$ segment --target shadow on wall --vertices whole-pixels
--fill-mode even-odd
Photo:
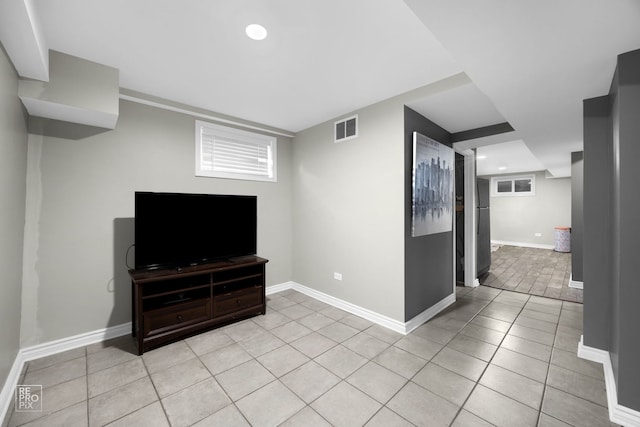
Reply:
[[[114,299],[112,312],[108,324],[109,327],[120,325],[131,321],[131,284],[128,272],[129,268],[134,266],[133,257],[133,250],[128,250],[134,244],[134,218],[115,218],[114,223],[113,268],[113,278],[109,287],[109,292],[113,293]]]
[[[78,140],[86,138],[113,130],[93,126],[37,117],[29,117],[28,127],[29,133],[66,139],[74,140]]]

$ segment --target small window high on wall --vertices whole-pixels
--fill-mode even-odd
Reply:
[[[334,123],[334,142],[340,142],[358,137],[358,115],[356,115],[351,117],[338,121]]]
[[[535,196],[535,175],[520,175],[516,176],[507,176],[491,177],[491,195],[495,197],[498,196]]]
[[[276,159],[277,141],[275,137],[200,121],[196,121],[196,176],[275,182],[277,181],[277,165]]]

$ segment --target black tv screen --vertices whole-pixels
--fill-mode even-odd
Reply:
[[[135,268],[177,267],[248,255],[254,255],[257,251],[257,196],[169,193],[135,192]]]

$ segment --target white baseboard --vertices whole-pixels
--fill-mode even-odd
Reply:
[[[25,348],[19,350],[5,383],[0,393],[0,420],[4,420],[10,406],[13,402],[14,391],[26,362],[121,336],[130,334],[132,325],[128,322],[123,324],[77,335]],[[406,322],[399,321],[324,293],[315,290],[295,282],[291,281],[276,285],[266,286],[265,293],[269,295],[290,289],[298,291],[333,306],[405,335],[424,323],[456,301],[455,292],[446,297],[428,309]]]
[[[623,406],[618,403],[616,382],[611,362],[610,356],[608,351],[603,350],[587,346],[583,344],[583,336],[581,336],[578,348],[578,356],[584,359],[599,363],[603,365],[609,415],[610,421],[628,427],[640,427],[640,412]]]
[[[579,289],[583,289],[584,285],[582,281],[575,281],[574,282],[573,277],[571,273],[570,280],[568,286],[571,288]]]
[[[0,394],[0,425],[5,425],[5,417],[9,410],[10,406],[14,401],[14,390],[20,378],[23,368],[25,362],[22,358],[20,351],[19,351],[10,370]]]
[[[328,304],[363,318],[397,332],[405,334],[405,328],[403,323],[380,314],[332,296],[315,290],[295,282],[288,282],[279,286],[287,286],[287,289],[292,289],[305,294]]]
[[[124,324],[85,333],[58,340],[53,341],[26,348],[20,350],[24,358],[25,362],[88,345],[101,342],[110,339],[129,334],[132,332],[132,324],[129,322]]]
[[[541,249],[554,249],[555,247],[554,245],[542,244],[531,243],[523,242],[499,241],[500,240],[491,240],[491,243],[494,244],[510,246],[525,247]]]
[[[313,289],[297,283],[294,289],[309,296],[355,315],[363,318],[397,332],[405,334],[404,323],[351,303]]]
[[[295,282],[286,282],[276,285],[267,286],[265,290],[266,295],[269,295],[290,289],[292,289],[295,284]]]
[[[440,301],[431,307],[414,317],[404,324],[405,332],[406,335],[427,321],[434,317],[442,311],[448,307],[456,301],[456,296],[454,292],[452,294],[444,298]]]
[[[19,350],[5,383],[0,393],[0,420],[4,419],[13,401],[14,395],[14,391],[26,362],[99,342],[125,335],[130,334],[132,326],[130,322],[123,324],[69,337],[25,348]]]
[[[455,302],[455,293],[453,293],[437,303],[433,306],[406,322],[402,322],[388,317],[375,312],[305,286],[295,282],[287,282],[282,284],[270,286],[266,288],[266,294],[270,294],[290,289],[303,293],[316,299],[382,326],[405,335],[439,313],[450,305]]]

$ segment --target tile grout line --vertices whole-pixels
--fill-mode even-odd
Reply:
[[[323,416],[316,411],[311,407],[311,403],[314,402],[334,388],[346,380],[339,377],[340,381],[319,396],[315,398],[312,402],[308,403],[305,401],[293,390],[285,383],[280,380],[281,377],[286,375],[307,364],[312,361],[320,366],[325,369],[327,369],[314,360],[316,358],[338,346],[342,346],[346,349],[352,351],[343,345],[342,342],[337,342],[329,337],[325,337],[337,344],[319,354],[313,358],[310,357],[304,353],[299,352],[309,359],[308,361],[297,367],[285,373],[279,377],[275,377],[271,371],[262,363],[258,359],[258,357],[251,356],[257,363],[265,369],[273,376],[274,376],[274,380],[267,383],[237,400],[239,400],[248,396],[252,394],[277,381],[278,383],[282,384],[285,388],[291,392],[299,399],[305,404],[300,410],[293,414],[282,422],[285,422],[299,413],[306,408],[309,407],[309,409],[313,411],[330,424],[328,420]],[[309,328],[311,332],[310,333],[298,338],[291,342],[287,342],[283,340],[284,345],[278,348],[288,346],[292,348],[297,351],[300,351],[290,344],[312,334],[318,331],[315,331]],[[246,416],[237,407],[236,402],[230,396],[229,397],[225,389],[221,387],[229,399],[236,408],[249,424],[249,420],[246,420]],[[298,319],[292,319],[285,314],[282,314],[281,310],[271,309],[277,312],[283,316],[287,317],[290,321],[284,324],[287,324],[293,322],[299,323]],[[342,322],[340,322],[341,319],[333,319],[332,325],[334,323],[340,323],[344,325],[349,326]],[[293,302],[295,303],[282,309],[284,309],[292,307],[296,305],[303,305],[298,302]],[[241,345],[241,343],[230,337],[234,343]],[[359,330],[354,336],[360,333],[365,332],[363,330]],[[234,368],[230,368],[218,374],[226,372]],[[271,333],[268,329],[263,328],[267,333]],[[212,376],[215,381],[215,376],[209,371]],[[314,314],[319,312],[314,310]],[[334,375],[336,375],[330,371],[327,371]],[[251,318],[247,320],[252,320]],[[243,363],[250,362],[248,361]],[[242,365],[241,364],[235,367]],[[319,334],[323,336],[325,335]],[[272,351],[277,349],[273,349]],[[266,354],[270,352],[264,353]],[[224,333],[224,331],[221,332]]]
[[[360,390],[357,386],[352,386],[354,387],[381,405],[381,407],[367,420],[369,421],[379,414],[382,409],[386,408],[393,413],[403,419],[405,419],[404,417],[391,409],[387,405],[408,383],[413,381],[422,369],[429,364],[435,362],[432,362],[435,357],[442,352],[442,350],[450,344],[454,340],[458,337],[464,335],[462,332],[468,325],[472,323],[474,319],[481,315],[482,310],[486,309],[490,304],[495,302],[497,303],[501,301],[495,301],[500,295],[511,292],[515,292],[510,290],[501,290],[494,296],[488,300],[482,299],[482,307],[479,309],[474,309],[475,313],[469,320],[465,322],[463,327],[457,330],[453,336],[444,343],[440,349],[432,356],[427,360],[425,365],[421,368],[409,378],[403,377],[405,381],[402,387],[397,391],[384,403],[379,401],[371,396],[366,391]],[[461,404],[456,412],[455,416],[453,417],[452,422],[455,421],[460,414],[465,405],[477,387],[492,361],[495,357],[497,350],[500,349],[504,341],[509,334],[515,324],[516,320],[522,315],[524,311],[527,307],[527,304],[531,303],[532,296],[535,296],[529,294],[525,300],[523,300],[523,304],[520,308],[515,317],[510,323],[509,321],[509,326],[502,337],[497,345],[479,338],[471,336],[468,337],[475,340],[496,346],[496,351],[491,355],[477,381],[474,381],[474,385],[462,404]],[[347,380],[348,377],[352,375],[368,363],[371,362],[383,368],[388,369],[380,364],[374,360],[376,356],[369,358],[368,356],[360,354],[353,350],[352,350],[344,344],[349,338],[341,342],[337,342],[332,348],[334,348],[339,345],[343,347],[348,350],[360,355],[365,358],[365,363],[350,374],[344,378],[340,378],[340,381],[332,387],[314,400],[315,401],[334,388],[344,382],[351,385]],[[88,352],[87,346],[84,349],[84,356],[79,357],[85,357],[85,384],[87,396],[86,401],[86,406],[87,418],[89,421],[89,402],[90,398],[89,391],[89,383],[88,379],[89,375]],[[352,336],[356,336],[364,333],[365,334],[371,337],[379,340],[387,345],[383,351],[387,349],[395,346],[399,340],[396,340],[392,343],[388,342],[366,332],[370,328],[375,325],[370,325],[364,329],[356,328],[357,332]],[[145,369],[146,375],[152,383],[157,398],[161,405],[165,419],[168,421],[167,414],[155,384],[151,379],[151,375],[148,370],[146,363],[142,357],[137,356],[142,359],[142,362]],[[558,333],[560,324],[560,320],[563,313],[568,312],[574,310],[569,310],[565,308],[565,304],[562,303],[558,320],[555,324],[554,341],[551,347],[552,355],[556,348],[555,343],[556,337]],[[542,406],[549,376],[551,361],[550,359],[547,364],[547,373],[545,377],[544,384],[543,392],[538,410],[538,422],[541,416],[542,410]],[[194,355],[194,356],[199,362],[203,364],[205,368],[214,380],[217,382],[214,375],[209,369],[202,361],[199,355],[195,354],[195,352],[191,346],[186,340],[182,340]],[[268,382],[268,383],[249,393],[238,400],[250,395],[272,383],[277,380],[281,383],[297,397],[300,398],[296,393],[279,380],[281,379],[274,376],[275,380]],[[302,411],[307,407],[319,415],[322,419],[327,420],[321,414],[315,411],[303,399],[304,405],[299,411],[292,415],[283,422],[285,422],[289,419],[295,416]],[[151,405],[156,402],[151,403],[143,406],[130,413],[124,415],[116,419],[109,421],[110,423],[123,418]],[[226,394],[230,401],[245,419],[246,419],[245,415],[239,409],[235,404],[237,403],[231,399],[222,387],[222,391]],[[268,368],[261,363],[257,358],[261,356],[254,357],[256,356],[251,355],[252,360],[256,361],[258,364],[270,372]],[[317,355],[313,358],[309,358],[309,361],[314,361],[316,358],[330,350],[329,348],[319,355]],[[585,399],[579,396],[576,396],[568,392],[564,392],[570,395],[589,402],[594,403],[587,399]],[[332,319],[334,323],[340,323],[349,326],[348,324],[340,321],[342,319]],[[280,347],[289,346],[295,349],[289,342],[283,341],[284,345]],[[233,343],[239,344],[242,340],[238,341],[232,338]],[[299,323],[299,319],[291,319],[291,322]],[[295,340],[294,342],[303,338],[309,335],[308,334]],[[424,389],[420,384],[414,382],[415,385]],[[178,392],[187,388],[187,387],[182,388],[182,389],[172,393],[173,394]],[[228,406],[226,406],[213,413],[217,413]],[[221,328],[221,333],[229,337]],[[439,396],[438,393],[433,392],[429,390],[425,389],[426,390]],[[460,299],[461,299],[466,295],[470,294],[470,292],[465,293],[467,294],[461,296]],[[521,338],[524,340],[535,342],[526,338]],[[271,331],[264,328],[267,333],[271,333]],[[317,332],[312,329],[311,330],[310,334]],[[99,371],[100,372],[103,370],[110,369],[108,368],[104,368]],[[28,369],[25,365],[25,374]],[[470,357],[476,357],[469,354],[467,355]],[[214,415],[210,414],[203,418],[203,419],[209,416]],[[490,389],[498,393],[503,394],[499,392],[492,389]],[[277,310],[272,310],[278,313],[280,312]],[[173,365],[168,368],[170,368],[178,365]],[[200,381],[194,384],[197,384],[205,380]],[[449,371],[449,369],[442,367],[444,369]],[[443,399],[450,402],[448,399],[444,398]],[[485,326],[478,325],[478,327],[483,327]],[[65,408],[55,411],[58,412]],[[540,298],[549,298],[544,296]],[[316,313],[319,313],[315,310],[312,310]],[[489,328],[485,328],[489,330],[494,330]],[[426,339],[428,338],[421,337],[420,338]],[[509,396],[503,395],[507,397],[511,399]],[[254,320],[252,319],[248,319],[249,321]],[[58,363],[66,363],[67,361],[63,362]],[[455,312],[455,308],[454,310],[451,312]],[[261,326],[255,322],[258,326]],[[411,352],[407,353],[415,354]],[[46,369],[45,367],[40,369]],[[452,372],[456,373],[458,372],[452,371]],[[545,414],[551,417],[551,415]],[[302,304],[300,303],[294,303],[297,304]],[[540,343],[543,345],[545,343]],[[269,351],[276,350],[273,349]],[[460,352],[466,354],[468,353]],[[305,354],[306,358],[308,356]],[[420,356],[416,356],[420,358]],[[517,374],[517,372],[513,372]]]
[[[528,273],[535,269],[550,269],[547,280],[552,282],[553,276],[561,274],[566,276],[571,265],[570,260],[562,259],[568,254],[562,253],[557,253],[548,249],[526,248],[504,245],[505,249],[500,252],[507,258],[499,258],[495,259],[493,264],[498,267],[494,270],[499,272],[494,274],[493,280],[485,281],[484,285],[504,290],[508,290],[521,293],[581,303],[580,298],[576,296],[572,296],[564,285],[567,281],[565,276],[560,281],[562,282],[560,288],[551,288],[560,290],[559,294],[555,296],[534,294],[529,291],[525,292],[516,288],[512,289],[505,289],[504,284],[509,278],[503,280],[500,276],[502,269],[509,270],[517,262],[521,261],[525,258],[529,259],[533,258],[540,261],[539,263],[529,261],[525,263]],[[493,284],[498,278],[502,286],[498,287]],[[545,292],[550,286],[544,286]],[[535,252],[540,250],[544,256],[540,255],[541,252]],[[530,275],[525,274],[525,278]]]
[[[508,335],[515,322],[522,312],[527,302],[529,302],[531,295],[529,295],[518,313],[505,333],[499,344],[496,346],[496,350],[491,357],[469,393],[468,394],[452,421],[453,423],[460,414],[469,399],[479,384],[482,378],[490,365],[498,350],[501,348],[502,344]],[[465,326],[466,327],[474,319],[475,319],[486,306],[476,314]],[[495,298],[502,294],[504,290],[502,290],[489,302],[495,302]],[[510,397],[503,394],[498,391],[491,389],[493,391],[515,401],[515,400]],[[491,422],[474,413],[472,414],[491,424]],[[538,411],[538,417],[535,421],[539,422],[540,411]],[[462,330],[462,329],[453,337],[455,338]]]
[[[564,303],[562,303],[560,307],[560,313],[558,316],[558,323],[556,323],[554,334],[554,340],[551,346],[551,352],[548,363],[547,372],[545,376],[545,380],[543,386],[543,390],[540,403],[540,407],[538,413],[537,425],[539,424],[542,413],[542,409],[546,392],[549,377],[549,373],[551,369],[551,363],[553,356],[553,352],[555,348],[555,342],[558,331],[560,319],[562,312]]]
[[[548,373],[547,374],[547,379],[545,379],[545,385],[556,390],[569,395],[578,399],[583,400],[589,403],[597,405],[606,409],[609,407],[593,401],[587,398],[579,396],[571,392],[549,385],[547,385]],[[598,380],[600,379],[582,373],[577,371],[572,370],[556,364],[552,363],[552,360],[550,360],[549,365],[549,372],[552,364],[553,366],[570,371],[574,375],[579,375]],[[552,357],[553,353],[557,349],[571,353],[571,352],[562,348],[555,346],[555,338],[554,343],[552,347]],[[560,326],[567,328],[577,330],[570,326],[560,325],[558,322],[556,329],[556,335],[558,331]],[[570,303],[574,303],[571,301],[563,301],[561,312],[565,310],[564,305],[565,302]],[[545,415],[552,416],[547,414]]]
[[[195,422],[197,423],[217,413],[231,405],[235,406],[234,407],[247,423],[247,424],[251,426],[251,424],[244,413],[237,406],[236,401],[231,398],[228,393],[215,377],[215,375],[210,370],[208,366],[200,359],[200,355],[197,355],[186,340],[184,340],[186,345],[191,349],[196,357],[204,367],[211,376],[211,377],[218,385],[222,391],[229,400],[231,404],[224,407],[213,413],[206,416],[202,419]],[[231,339],[232,343],[221,348],[229,347],[234,344],[240,345],[237,341],[230,336],[224,332],[224,327],[220,329],[221,333]],[[266,384],[251,392],[237,400],[239,400],[270,384],[275,381],[271,381]],[[234,368],[250,361],[249,360],[219,373],[217,374],[219,375],[229,371]],[[262,364],[256,358],[252,358],[254,360],[262,366]],[[265,328],[261,328],[268,332]],[[262,326],[255,324],[259,327]],[[204,354],[213,353],[211,352],[207,353]],[[274,379],[278,381],[278,378]],[[183,389],[183,390],[189,387],[189,386]],[[251,319],[246,319],[251,321]],[[268,370],[265,366],[264,368]],[[166,417],[166,410],[165,415]]]
[[[354,388],[382,406],[377,410],[366,420],[365,424],[370,421],[381,411],[385,408],[398,416],[403,419],[409,422],[406,418],[394,411],[390,408],[387,407],[387,403],[391,401],[410,380],[405,377],[402,377],[406,380],[402,387],[395,392],[385,403],[378,401],[375,397],[371,396],[365,391],[359,389],[359,388],[352,385],[345,380],[370,362],[375,364],[379,366],[384,369],[389,369],[379,364],[373,360],[376,356],[373,358],[369,358],[354,351],[350,349],[343,344],[346,341],[351,338],[346,339],[341,342],[336,342],[336,345],[330,348],[319,354],[304,364],[306,364],[312,361],[320,366],[324,369],[336,376],[338,376],[332,372],[322,365],[315,361],[316,358],[319,357],[338,346],[344,347],[347,351],[352,351],[360,356],[365,358],[367,361],[348,376],[344,378],[337,377],[341,380],[317,397],[312,401],[308,403],[303,401],[306,406],[283,422],[285,422],[293,417],[303,410],[304,408],[308,407],[317,414],[324,420],[331,425],[330,421],[326,419],[323,415],[314,410],[311,406],[311,404],[319,399],[337,387],[342,383],[345,383],[350,386]],[[399,340],[397,340],[393,343],[389,343],[378,338],[374,336],[368,334],[364,331],[375,325],[371,325],[361,331],[359,328],[353,328],[359,331],[351,337],[356,336],[359,334],[363,333],[373,338],[377,339],[386,344],[388,344],[384,351],[394,346]],[[333,319],[335,323],[340,323],[347,326],[351,326],[341,321],[343,319]],[[287,385],[283,383],[283,385],[295,395],[300,398],[295,391],[290,389]],[[327,338],[335,342],[332,338],[326,337]],[[291,345],[291,343],[286,343],[286,345]],[[312,331],[313,333],[318,331]],[[298,339],[305,338],[302,337]],[[304,336],[311,335],[309,334]],[[397,375],[402,376],[396,373]],[[323,336],[325,335],[319,334]],[[296,348],[292,346],[294,349]]]
[[[233,405],[248,423],[250,424],[242,412],[238,409],[235,401],[230,397],[225,389],[220,385],[215,376],[210,370],[206,364],[201,360],[200,355],[198,355],[187,341],[186,338],[182,340],[193,353],[195,357],[203,366],[209,374],[211,379],[216,382],[225,395],[231,403],[227,405],[215,412],[207,415],[201,419],[196,421],[194,424],[199,422],[215,414],[231,405]],[[188,388],[201,383],[208,380],[210,378],[206,378],[202,380],[184,387],[164,397],[165,398],[176,394]],[[231,339],[232,343],[225,346],[220,349],[226,348],[234,344],[238,344],[239,343],[224,332],[223,328],[220,329],[220,332]],[[248,360],[228,369],[220,372],[216,375],[219,375],[250,361]],[[171,426],[171,424],[166,414],[166,410],[163,403],[161,398],[160,400],[167,420]],[[264,385],[266,386],[272,382],[270,382]],[[203,354],[205,355],[211,353],[211,352]],[[258,390],[263,387],[261,387],[256,390]]]
[[[444,344],[442,346],[430,359],[426,360],[427,363],[407,380],[405,384],[392,395],[387,402],[387,403],[391,401],[407,384],[411,382],[417,386],[425,390],[430,393],[432,393],[442,399],[457,406],[458,405],[434,392],[427,389],[412,380],[430,363],[433,363],[432,361],[454,338],[458,336],[465,327],[471,323],[474,318],[478,316],[480,312],[490,304],[501,292],[497,294],[482,307],[469,321],[465,322],[464,326]],[[452,419],[452,424],[460,413],[466,401],[473,391],[484,373],[484,369],[479,378],[475,383],[474,386],[465,400],[460,406],[455,415]],[[394,411],[390,408],[388,408],[386,402],[376,413],[385,407],[389,410],[404,419],[401,415]],[[441,368],[454,373],[460,376],[460,374],[434,363],[435,365],[441,367]],[[419,356],[406,350],[403,350],[413,355],[422,359],[423,358]],[[426,338],[420,337],[429,341],[436,342]],[[429,323],[428,322],[422,323],[424,324]],[[490,364],[487,362],[487,366]],[[469,355],[471,357],[475,357],[470,355]],[[377,362],[371,360],[375,363]],[[390,345],[394,346],[395,344]],[[467,354],[460,352],[463,354]],[[505,335],[506,338],[506,332]]]
[[[379,366],[384,369],[389,369],[379,364],[374,359],[377,355],[373,358],[369,358],[354,351],[349,348],[343,344],[346,341],[351,338],[338,343],[334,346],[328,349],[315,357],[310,359],[310,361],[313,361],[318,364],[325,369],[328,369],[314,360],[324,354],[338,346],[343,346],[346,350],[351,351],[365,358],[367,361],[347,377],[339,379],[341,380],[305,406],[309,406],[312,411],[311,404],[316,401],[334,389],[342,383],[345,383],[350,386],[355,388],[362,393],[373,400],[382,406],[377,410],[366,420],[365,424],[370,421],[381,411],[385,408],[398,416],[403,419],[409,422],[401,415],[391,409],[387,407],[387,403],[391,401],[395,396],[402,388],[398,389],[387,401],[383,403],[379,401],[374,397],[370,395],[365,391],[359,389],[358,387],[354,386],[347,381],[348,378],[357,372],[365,366],[370,362],[375,364]],[[382,351],[386,351],[389,348],[393,347],[398,340],[393,343],[389,343],[374,336],[366,333],[366,330],[375,325],[371,325],[361,331],[357,328],[358,332],[354,335],[352,337],[363,333],[371,337],[387,344],[387,347]],[[396,375],[400,376],[406,380],[403,388],[410,380],[396,373]],[[340,321],[343,319],[338,319],[333,322],[338,322],[346,325],[346,323]],[[331,424],[322,414],[318,414],[326,421]],[[294,394],[295,394],[295,390],[291,390]],[[336,374],[330,371],[329,372],[335,375]],[[383,352],[377,353],[379,354]],[[390,371],[394,373],[396,372]],[[314,410],[316,414],[317,412]]]
[[[140,360],[141,360],[148,378],[152,386],[157,397],[165,419],[166,420],[168,425],[170,426],[171,424],[170,420],[169,420],[165,406],[161,399],[155,383],[153,381],[147,365],[142,355],[139,355]]]
[[[299,352],[309,359],[308,361],[290,371],[286,372],[279,377],[277,377],[269,370],[267,366],[263,366],[265,365],[257,359],[262,355],[254,358],[255,361],[272,375],[275,379],[253,391],[245,396],[243,398],[252,394],[273,383],[277,381],[281,384],[297,398],[304,403],[304,406],[286,419],[279,424],[281,424],[286,422],[308,407],[312,410],[310,403],[308,403],[304,400],[293,390],[285,383],[279,379],[290,373],[312,361],[314,361],[314,358],[309,358],[304,352]],[[284,346],[278,347],[279,348],[286,346],[292,347],[294,350],[299,351],[299,350],[292,346],[291,343],[282,340],[280,340],[284,342]],[[294,340],[293,342],[297,341],[317,331],[311,330],[312,332]],[[236,402],[232,400],[233,405],[234,405],[245,419],[246,417],[239,408],[237,408]],[[313,411],[317,414],[324,420],[330,424],[328,420],[327,420],[320,414],[316,411]],[[281,313],[279,310],[274,310],[286,317],[286,315]],[[291,319],[292,322],[300,323],[296,320]],[[276,350],[278,349],[273,349],[268,352],[263,354],[267,354],[272,351]],[[248,424],[251,425],[250,420],[246,420]],[[266,332],[271,333],[270,331],[265,329]],[[326,353],[329,349],[324,352],[319,355]],[[318,399],[322,395],[315,399],[314,401]],[[327,392],[333,388],[332,386]],[[334,346],[330,348],[336,348]],[[300,304],[299,302],[295,304]],[[340,383],[339,381],[336,385]],[[340,343],[337,344],[340,345]],[[313,311],[316,312],[318,311]]]
[[[49,369],[61,364],[67,363],[71,361],[85,357],[85,375],[82,375],[68,379],[62,381],[42,388],[41,399],[43,399],[44,391],[53,387],[59,386],[63,384],[78,380],[84,376],[85,378],[85,386],[87,389],[87,399],[85,399],[87,406],[87,413],[88,411],[88,381],[86,351],[84,349],[85,355],[71,358],[67,360],[59,361],[50,365],[40,368],[31,370],[29,366],[33,360],[24,363],[19,379],[20,382],[24,382],[27,375],[32,372],[37,372],[42,370]],[[44,403],[42,403],[42,410],[37,417],[21,425],[23,425],[34,422],[41,419],[52,415],[67,409],[82,402],[77,402],[58,409],[48,414],[44,411]],[[3,427],[10,425],[10,422],[16,413],[14,404],[10,409],[7,413],[3,422]]]
[[[90,413],[89,406],[90,408],[89,402],[90,398],[89,389],[89,365],[88,361],[89,361],[87,346],[84,347],[85,362],[86,384],[86,414],[87,426],[91,425],[90,424]]]

